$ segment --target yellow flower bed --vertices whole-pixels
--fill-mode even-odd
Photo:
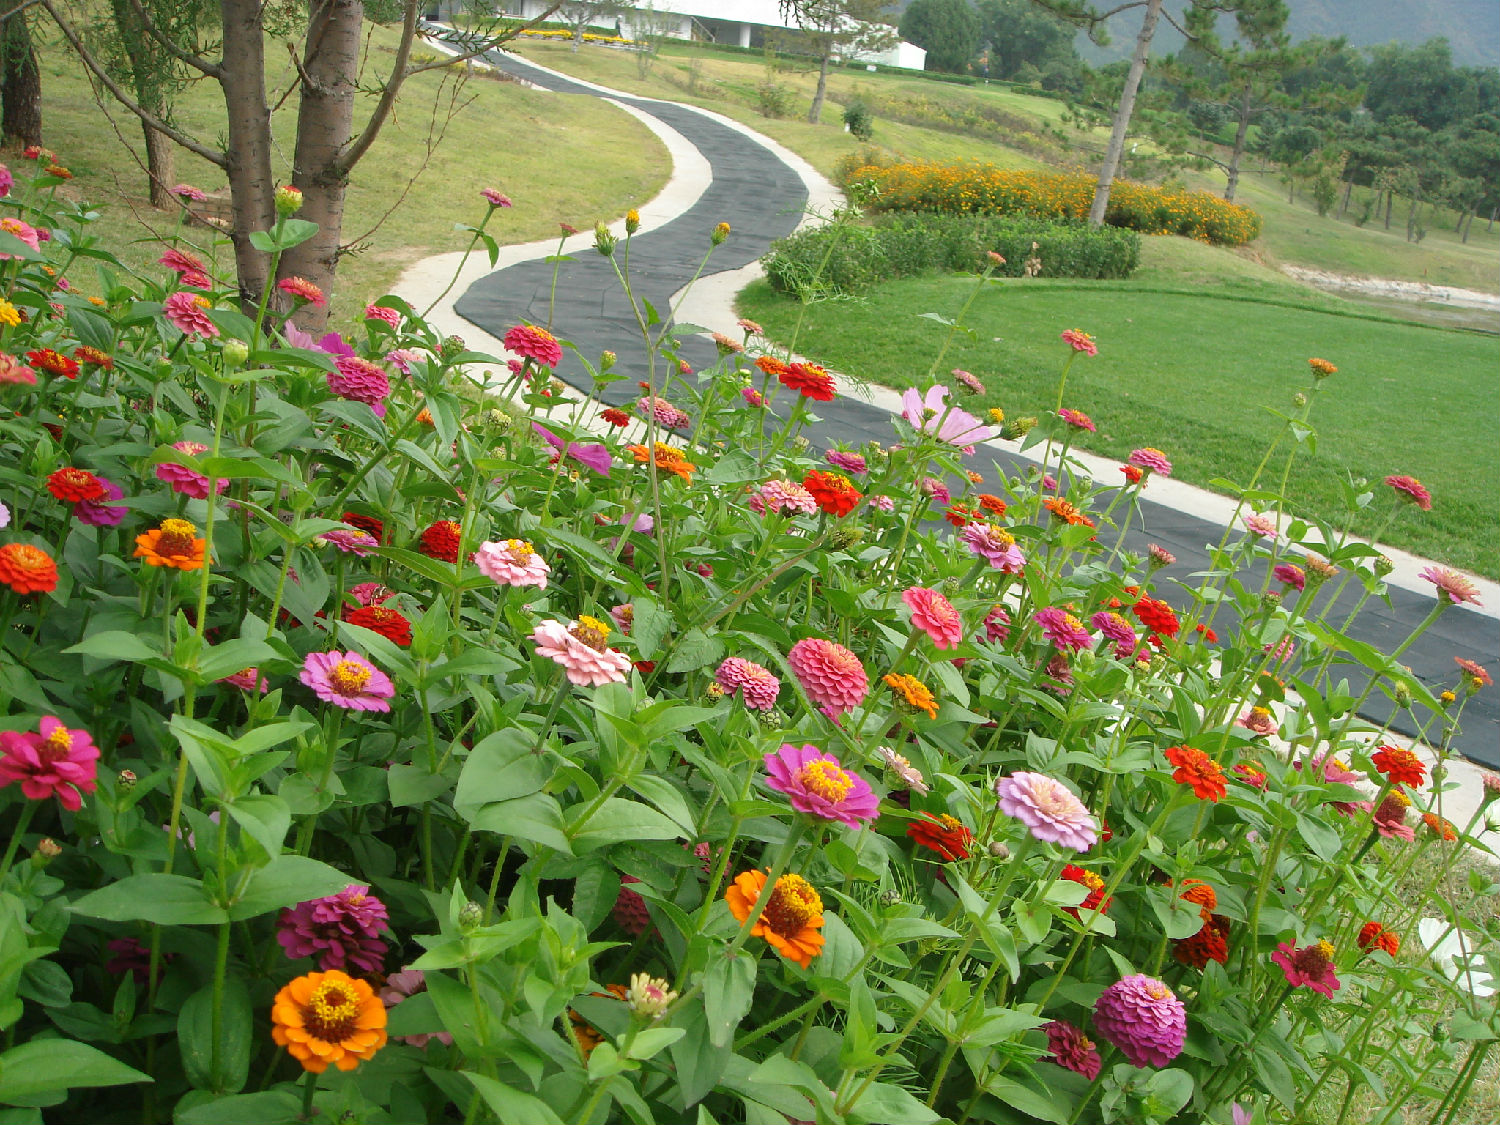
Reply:
[[[561,41],[574,39],[574,33],[566,29],[525,29],[519,33],[527,37]],[[583,36],[583,42],[602,43],[616,45],[628,45],[635,41],[614,35],[601,35],[586,31]]]

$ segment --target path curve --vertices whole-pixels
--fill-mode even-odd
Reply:
[[[730,222],[733,234],[711,257],[718,275],[693,286],[700,297],[682,319],[732,334],[732,300],[772,241],[795,230],[810,199],[807,183],[772,142],[719,115],[682,104],[627,95],[565,76],[505,54],[493,53],[488,61],[544,90],[603,97],[646,122],[668,141],[674,160],[705,160],[711,181],[700,192],[675,173],[665,192],[642,212],[643,228],[632,240],[630,274],[635,292],[664,314],[698,268],[709,247],[708,233],[718,221]],[[517,322],[554,323],[558,333],[591,358],[607,348],[620,356],[616,370],[629,376],[611,386],[602,397],[613,405],[629,404],[639,395],[634,381],[645,373],[645,351],[632,313],[610,265],[581,237],[558,272],[555,308],[551,304],[553,264],[540,259],[554,250],[556,242],[502,250],[507,264],[493,271],[481,265],[451,307],[471,327],[461,332],[474,344],[474,327],[493,340]],[[1233,501],[1161,479],[1140,506],[1144,527],[1127,535],[1126,547],[1141,553],[1149,541],[1166,546],[1179,560],[1161,577],[1186,582],[1208,566],[1206,544],[1218,542]],[[1435,692],[1454,684],[1456,655],[1495,668],[1500,639],[1492,613],[1500,608],[1500,597],[1490,597],[1490,614],[1452,607],[1402,657]],[[867,402],[850,393],[819,407],[823,422],[806,430],[814,444],[890,442],[894,393],[863,387]],[[1367,603],[1353,631],[1356,638],[1388,652],[1395,648],[1432,607],[1432,589],[1414,576],[1422,561],[1407,557],[1404,577],[1413,587],[1388,586],[1388,604]],[[1469,700],[1456,750],[1477,762],[1500,768],[1500,693],[1490,689]],[[973,461],[993,487],[1000,474],[1020,474],[1033,463],[1000,443],[992,443]],[[713,364],[716,351],[707,336],[683,337],[680,355],[696,369]],[[556,372],[565,382],[587,392],[588,376],[570,356]],[[1380,723],[1390,716],[1390,706],[1377,691],[1364,714]],[[1359,692],[1364,680],[1358,667],[1339,668]],[[1418,733],[1399,716],[1392,727],[1410,736]],[[1098,458],[1097,476],[1114,471]],[[1350,589],[1343,598],[1352,607],[1356,594]],[[703,321],[716,312],[725,323]]]

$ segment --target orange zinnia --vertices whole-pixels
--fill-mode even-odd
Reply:
[[[1372,756],[1372,762],[1376,769],[1387,778],[1391,784],[1401,784],[1416,788],[1424,783],[1426,776],[1426,766],[1411,750],[1389,745],[1380,745]]]
[[[338,970],[312,972],[294,979],[277,993],[272,1008],[272,1038],[302,1064],[304,1069],[320,1075],[331,1063],[341,1071],[353,1070],[360,1061],[369,1061],[387,1041],[385,1006],[365,981],[357,980]]]
[[[825,939],[819,930],[824,924],[822,901],[816,890],[800,876],[788,873],[779,878],[761,913],[750,930],[750,935],[763,937],[782,956],[807,968],[814,956],[821,952]],[[752,870],[740,873],[726,890],[725,898],[736,921],[743,924],[750,914],[765,885],[768,872]]]
[[[893,673],[883,676],[883,682],[889,686],[902,702],[915,710],[924,711],[930,718],[935,719],[937,715],[937,706],[931,690],[917,678],[906,674]]]
[[[1095,522],[1080,511],[1077,507],[1067,500],[1055,497],[1047,497],[1042,502],[1044,507],[1053,514],[1056,519],[1071,525],[1084,525],[1095,528]]]
[[[54,560],[44,551],[32,545],[21,543],[7,543],[0,547],[0,583],[8,587],[18,594],[42,593],[50,592],[56,588],[59,578]]]
[[[969,829],[951,815],[922,813],[923,818],[907,825],[906,836],[935,852],[946,861],[954,861],[968,858],[972,835]]]
[[[136,537],[137,546],[133,557],[142,558],[151,566],[175,568],[184,571],[200,569],[204,566],[206,539],[196,537],[196,527],[189,521],[173,518],[163,520],[159,527]]]
[[[654,462],[658,470],[672,473],[689,484],[697,466],[687,460],[682,450],[665,443],[657,442],[649,453],[644,445],[630,445],[625,448],[633,454],[637,462],[645,463],[648,458]]]
[[[1203,751],[1185,745],[1166,749],[1165,755],[1169,762],[1178,768],[1173,772],[1173,780],[1191,786],[1195,795],[1200,799],[1215,802],[1226,794],[1227,789],[1221,768]]]
[[[1209,921],[1217,905],[1217,896],[1213,888],[1200,880],[1188,878],[1182,881],[1184,889],[1179,897],[1200,907],[1200,913],[1205,923]]]

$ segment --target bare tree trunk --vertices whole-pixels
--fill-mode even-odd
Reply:
[[[576,54],[579,50],[583,41],[586,20],[582,16],[575,25],[571,51]]]
[[[1387,189],[1386,196],[1384,218],[1384,224],[1385,230],[1389,231],[1391,225],[1394,191],[1394,189]]]
[[[1239,110],[1237,130],[1227,173],[1227,181],[1224,199],[1233,202],[1240,176],[1240,163],[1244,153],[1252,106],[1250,85],[1247,81],[1243,89]]]
[[[328,292],[333,286],[338,261],[347,179],[342,160],[351,137],[363,11],[362,0],[317,0],[310,13],[292,181],[303,192],[304,202],[300,217],[318,224],[320,230],[311,238],[284,253],[279,270],[281,277],[300,275]],[[321,328],[326,319],[326,308],[308,304],[298,313],[297,319],[305,329]]]
[[[1463,223],[1463,229],[1460,243],[1467,244],[1472,227],[1473,220],[1477,211],[1477,208],[1468,212],[1466,219]]]
[[[1354,184],[1352,179],[1345,180],[1345,190],[1342,199],[1338,216],[1340,218],[1344,217],[1348,210],[1350,203]]]
[[[41,81],[37,58],[25,12],[19,12],[4,22],[0,50],[4,60],[0,65],[0,133],[7,139],[13,139],[24,145],[40,145],[42,141]]]
[[[234,248],[241,304],[251,308],[258,304],[267,279],[268,256],[250,245],[250,233],[269,230],[275,220],[274,183],[271,167],[270,115],[266,100],[264,70],[263,6],[260,0],[220,0],[224,53],[220,79],[227,112],[227,157],[232,206],[231,238]]]
[[[165,135],[142,121],[149,180],[149,198],[152,206],[161,209],[174,209],[178,204],[170,190],[175,180],[175,142]]]
[[[809,124],[818,125],[825,100],[827,81],[833,46],[831,36],[824,46],[817,85],[807,120]]]
[[[1490,214],[1486,229],[1487,232],[1492,231],[1497,216],[1497,212],[1500,212],[1500,206],[1492,206],[1491,214]]]
[[[1149,0],[1114,120],[1111,136],[1099,176],[1088,220],[1090,225],[1097,228],[1103,224],[1113,180],[1123,152],[1125,139],[1137,94],[1162,4],[1162,0]]]

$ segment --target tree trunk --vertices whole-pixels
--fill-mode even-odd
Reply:
[[[1124,144],[1137,93],[1162,5],[1162,0],[1149,0],[1114,120],[1112,132],[1099,176],[1089,216],[1089,225],[1096,228],[1102,226],[1107,208],[1112,183],[1123,152]]]
[[[825,99],[828,74],[833,46],[831,36],[824,46],[817,84],[807,120],[809,124],[818,125]]]
[[[0,65],[0,134],[23,145],[38,145],[42,144],[41,77],[25,11],[21,12],[4,21],[1,45],[4,61]]]
[[[338,261],[347,179],[341,160],[351,137],[363,11],[362,0],[319,0],[310,13],[292,181],[303,192],[304,202],[300,217],[318,224],[317,234],[283,254],[278,275],[304,277],[328,293],[332,290]],[[327,306],[305,305],[295,318],[305,330],[321,328],[326,320]]]
[[[168,109],[167,89],[172,77],[173,60],[149,33],[130,0],[112,0],[111,7],[115,26],[130,69],[131,85],[139,105],[164,120]],[[149,198],[152,206],[162,209],[174,209],[177,204],[170,192],[175,179],[175,143],[153,127],[141,122],[147,164]]]
[[[572,53],[577,54],[582,44],[585,28],[585,20],[581,17],[579,21],[575,26],[571,49]]]
[[[234,248],[241,305],[252,310],[258,305],[267,279],[268,256],[250,245],[250,234],[271,229],[275,215],[271,152],[270,115],[265,93],[263,8],[261,0],[220,0],[223,40],[222,86],[227,113],[227,158],[232,207],[231,239]]]
[[[170,192],[175,180],[175,142],[146,123],[142,122],[149,180],[149,196],[151,205],[159,209],[172,210],[181,205]]]
[[[1341,203],[1338,217],[1342,219],[1347,212],[1351,201],[1352,191],[1354,184],[1352,179],[1345,181],[1345,189]]]
[[[1244,152],[1251,113],[1251,85],[1247,82],[1244,87],[1239,109],[1237,129],[1227,173],[1227,182],[1224,199],[1231,202],[1234,200],[1240,174],[1239,166]]]
[[[1472,226],[1473,220],[1477,212],[1477,208],[1468,212],[1466,221],[1463,224],[1463,229],[1460,243],[1467,244]]]
[[[1492,231],[1497,214],[1500,210],[1500,206],[1493,206],[1489,217],[1486,229],[1487,232]]]
[[[1392,215],[1394,189],[1387,189],[1386,195],[1384,217],[1384,227],[1386,231],[1390,230]]]

